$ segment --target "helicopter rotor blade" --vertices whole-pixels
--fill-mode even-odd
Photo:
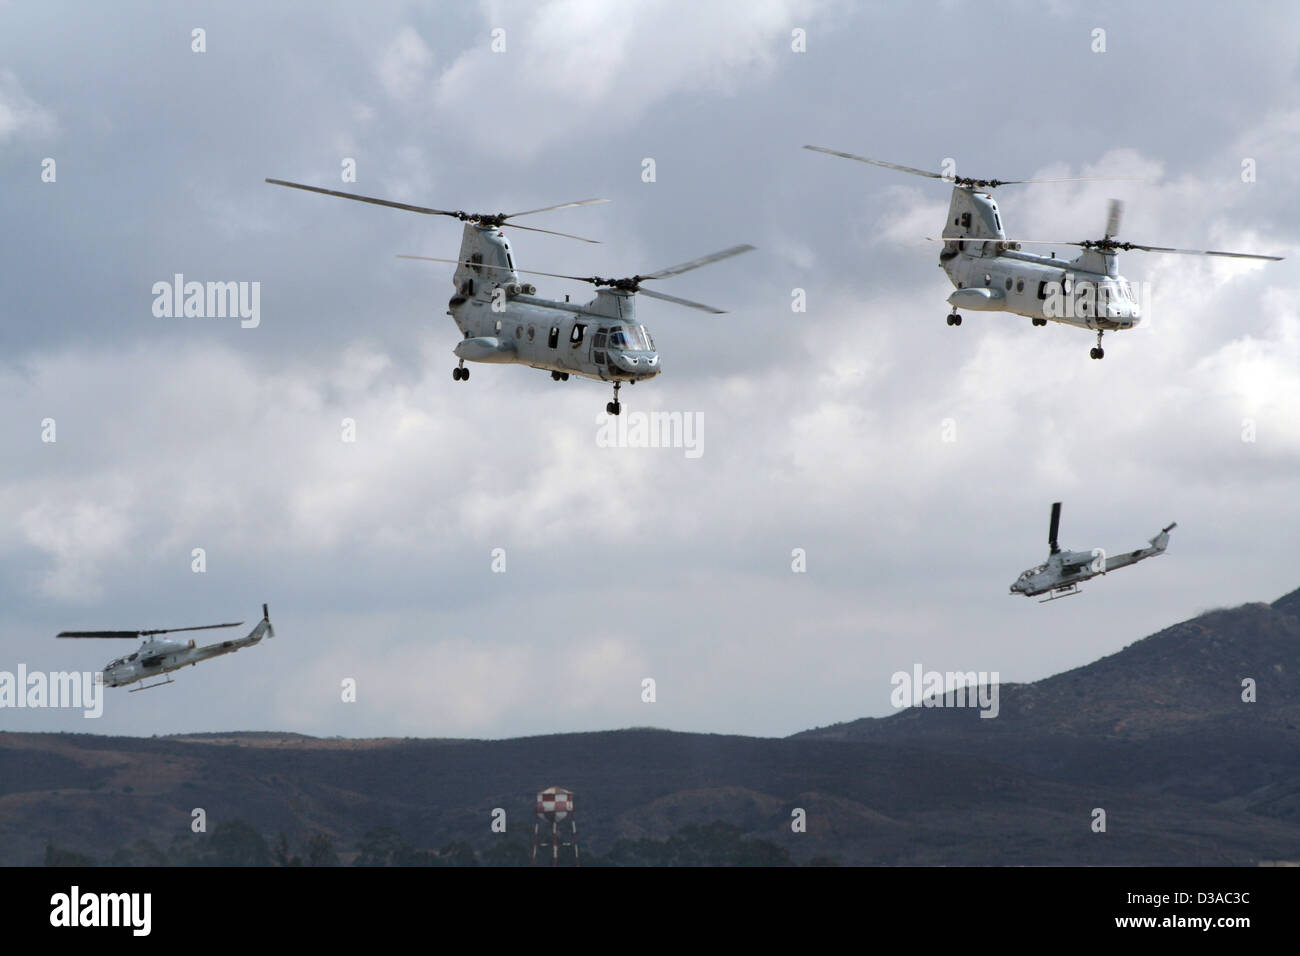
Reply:
[[[67,631],[61,632],[55,637],[62,638],[82,638],[133,639],[138,637],[159,634],[223,628],[240,626],[243,622],[232,622],[219,624],[169,629],[159,629],[132,631]]]
[[[926,237],[928,241],[965,241],[974,243],[991,242],[1006,244],[1029,244],[1068,245],[1112,253],[1132,250],[1173,254],[1198,255],[1270,261],[1283,261],[1284,257],[1267,255],[1208,250],[1199,250],[1152,246],[1129,242],[1118,242],[1111,239],[1075,241],[1057,240],[1036,240],[1017,238],[1007,238],[999,239],[962,236],[950,236],[946,237]]]
[[[383,206],[424,214],[449,216],[459,218],[462,213],[419,206],[318,187],[276,179],[266,178],[266,182],[272,184]]]
[[[1159,247],[1127,242],[1115,244],[1117,248],[1125,250],[1135,250],[1175,254],[1198,255],[1272,261],[1282,261],[1284,257],[1256,254],[1250,254],[1224,251],[1187,249],[1167,247]],[[1086,242],[1080,245],[1088,246]]]
[[[536,270],[514,269],[516,273],[551,277],[584,282],[598,286],[609,286],[633,293],[641,292],[653,298],[657,298],[715,314],[725,314],[725,311],[702,303],[640,288],[641,282],[653,279],[661,279],[681,274],[724,259],[756,249],[751,244],[741,244],[645,275],[639,275],[622,279],[611,279],[595,276],[588,277],[545,272]],[[505,271],[510,271],[507,267],[435,257],[408,255],[399,255],[398,258],[445,263]]]
[[[441,215],[459,219],[463,221],[500,226],[511,218],[558,209],[607,202],[605,199],[591,199],[566,203],[512,214],[476,214],[459,211],[444,210],[404,203],[271,178],[266,178],[267,183],[393,208],[429,215]],[[513,228],[550,234],[595,244],[600,241],[556,231],[513,224]]]
[[[637,281],[652,279],[659,279],[681,274],[724,259],[750,251],[757,248],[749,244],[742,244],[704,256],[648,274],[636,276]]]
[[[600,244],[600,241],[579,236],[551,230],[525,226],[511,222],[508,224],[509,228],[543,233],[574,239],[585,242],[595,244]]]
[[[469,266],[475,268],[490,269],[500,271],[510,271],[508,267],[443,258],[411,255],[398,255],[397,258],[415,260],[436,262]],[[595,277],[583,277],[516,268],[514,272],[524,274],[559,278],[592,283]]]
[[[603,198],[594,198],[583,200],[564,203],[510,214],[506,215],[505,219],[514,219],[522,216],[535,214],[550,211],[568,208],[609,202],[610,200]]]
[[[942,180],[946,178],[942,174],[878,160],[819,146],[806,145],[802,148],[835,156],[925,177]]]
[[[927,241],[937,241],[941,242],[960,241],[975,243],[989,242],[1007,244],[1020,243],[1058,245],[1071,245],[1082,246],[1086,243],[1076,241],[1056,240],[1037,240],[1002,238],[986,238],[967,236],[943,236],[939,237],[925,237]]]
[[[1051,553],[1055,554],[1060,551],[1058,540],[1059,523],[1061,511],[1061,502],[1056,502],[1052,504],[1049,532],[1049,545]]]
[[[1108,215],[1104,238],[1108,240],[1113,238],[1118,235],[1123,206],[1120,200],[1112,198],[1109,203]]]
[[[135,639],[141,636],[142,632],[136,631],[64,631],[56,635],[57,638],[92,638],[115,639]]]
[[[146,635],[181,632],[193,631],[209,629],[217,629],[241,626],[244,622],[241,621],[218,624],[168,629],[160,629],[141,631],[140,634]]]
[[[1005,180],[981,181],[991,185],[1030,184],[1062,183],[1071,182],[1144,182],[1139,178],[1115,177],[1073,177],[1069,178],[1043,178],[1003,181]]]
[[[725,314],[725,311],[708,305],[662,293],[653,290],[641,288],[638,293],[649,297],[674,303],[713,314]]]
[[[823,147],[807,145],[803,148],[881,167],[943,181],[960,186],[976,188],[992,188],[1003,185],[1018,184],[1034,184],[1076,182],[1136,182],[1140,179],[1102,177],[1041,178],[1020,180],[978,179],[971,177],[946,175],[903,165],[891,163]]]

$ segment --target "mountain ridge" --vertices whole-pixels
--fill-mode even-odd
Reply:
[[[262,834],[321,835],[343,850],[360,845],[375,828],[391,828],[416,848],[458,841],[483,855],[504,838],[489,826],[495,809],[505,809],[513,839],[531,831],[533,793],[555,783],[576,791],[584,851],[602,852],[621,840],[664,839],[692,826],[721,821],[785,849],[796,862],[828,857],[854,864],[1244,865],[1300,857],[1300,588],[1272,602],[1213,609],[1141,639],[1095,662],[1029,683],[999,685],[999,717],[982,720],[975,708],[909,708],[889,717],[861,719],[776,739],[638,728],[491,740],[447,738],[318,738],[287,732],[256,731],[135,738],[91,735],[0,733],[0,864],[38,864],[50,842],[104,861],[125,843],[144,839],[159,845],[189,840],[192,809],[202,807],[212,822],[239,819]],[[1092,831],[1093,811],[1108,813],[1107,833]],[[1245,679],[1255,681],[1256,703],[1243,701]],[[795,832],[790,822],[801,809],[807,831]]]

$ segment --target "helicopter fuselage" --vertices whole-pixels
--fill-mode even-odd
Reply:
[[[1089,551],[1060,551],[1050,554],[1045,564],[1023,571],[1010,587],[1010,593],[1032,596],[1071,587],[1091,578],[1163,553],[1167,548],[1173,523],[1151,539],[1148,547],[1109,556],[1100,548]]]
[[[110,662],[103,669],[103,681],[106,686],[118,687],[157,676],[256,644],[268,633],[273,634],[269,621],[263,618],[246,637],[228,640],[206,645],[197,645],[193,639],[183,641],[169,638],[156,638],[143,641],[136,652]]]
[[[662,368],[650,332],[635,317],[635,293],[618,288],[600,289],[589,303],[579,304],[536,297],[534,287],[518,279],[507,239],[498,227],[466,223],[455,281],[455,291],[447,310],[464,337],[453,350],[464,361],[498,364],[520,364],[562,375],[571,374],[602,381],[628,384],[657,376]]]
[[[954,189],[939,263],[956,289],[947,299],[955,310],[1006,311],[1039,321],[1053,321],[1095,331],[1130,329],[1141,321],[1141,310],[1132,285],[1117,272],[1115,253],[1088,249],[1072,261],[1022,252],[1018,243],[1006,239],[996,202],[990,194],[958,185]]]

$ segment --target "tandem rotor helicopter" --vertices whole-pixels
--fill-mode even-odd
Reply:
[[[1007,239],[997,205],[989,190],[1002,185],[1103,180],[1067,179],[998,180],[946,175],[816,146],[804,146],[810,150],[950,183],[954,186],[947,218],[941,239],[940,265],[956,289],[947,300],[953,309],[946,319],[949,326],[961,326],[962,318],[958,310],[1007,312],[1031,318],[1033,326],[1046,326],[1049,320],[1097,332],[1097,345],[1090,350],[1092,360],[1105,357],[1101,344],[1104,331],[1129,329],[1141,322],[1141,311],[1135,290],[1117,271],[1117,251],[1127,250],[1277,261],[1283,257],[1230,252],[1159,247],[1117,240],[1122,204],[1112,198],[1103,238],[1078,241]],[[1020,244],[1075,245],[1085,250],[1075,259],[1070,261],[1020,251]]]
[[[724,310],[641,287],[644,282],[671,277],[755,249],[746,243],[647,274],[621,278],[564,275],[516,268],[502,226],[509,220],[538,213],[607,202],[603,199],[589,199],[514,213],[483,214],[434,209],[270,178],[267,183],[429,215],[449,216],[465,222],[459,258],[454,260],[412,255],[399,258],[456,264],[448,313],[464,337],[453,349],[460,363],[452,370],[455,381],[467,381],[471,373],[465,361],[495,364],[520,364],[550,372],[554,381],[567,381],[571,374],[613,383],[613,400],[606,405],[606,412],[614,416],[620,413],[619,387],[652,378],[661,373],[660,358],[648,329],[637,321],[634,298],[637,293],[713,314],[723,314]],[[596,287],[596,297],[583,305],[537,297],[535,286],[519,281],[519,273],[586,282]],[[511,227],[592,242],[579,236],[511,223]]]
[[[1078,583],[1165,552],[1169,541],[1169,532],[1177,526],[1172,522],[1148,542],[1151,546],[1108,557],[1101,548],[1090,551],[1062,551],[1057,540],[1062,503],[1057,502],[1052,505],[1048,537],[1050,552],[1046,563],[1022,572],[1010,588],[1010,593],[1034,596],[1051,591],[1051,595],[1038,603],[1043,603],[1080,593]]]
[[[275,637],[274,631],[270,623],[267,605],[262,604],[263,617],[246,636],[199,647],[193,639],[183,640],[168,638],[157,639],[155,635],[239,626],[242,622],[237,622],[180,628],[133,631],[65,631],[58,634],[58,638],[145,639],[134,653],[112,661],[103,668],[104,683],[111,688],[166,675],[173,671],[259,643],[263,637]],[[175,682],[171,677],[132,689],[131,693]]]

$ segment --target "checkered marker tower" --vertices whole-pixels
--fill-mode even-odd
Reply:
[[[549,846],[552,850],[552,866],[559,866],[560,847],[572,846],[574,853],[574,865],[579,866],[579,850],[573,792],[554,786],[541,791],[537,796],[535,812],[536,812],[531,853],[531,865],[536,865],[538,848]],[[560,834],[560,824],[566,820],[571,824],[571,840],[562,840]],[[549,843],[545,839],[545,827],[550,824]]]

